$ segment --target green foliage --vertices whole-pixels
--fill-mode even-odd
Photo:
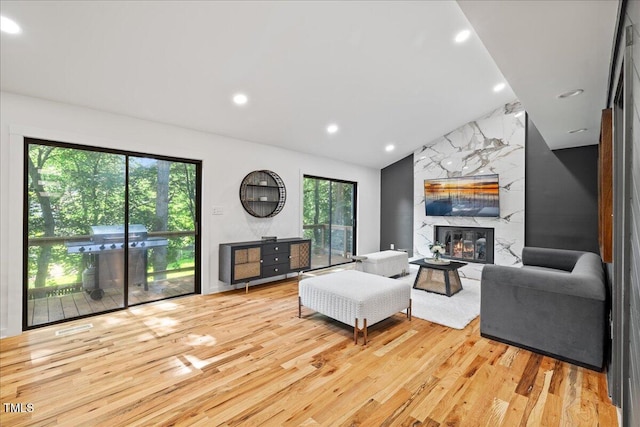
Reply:
[[[355,199],[354,195],[355,185],[341,182],[317,178],[305,177],[303,183],[303,219],[304,237],[312,240],[312,244],[315,252],[320,253],[329,248],[342,252],[349,251],[353,248],[353,233],[354,207]]]
[[[28,150],[29,159],[28,208],[28,238],[85,236],[90,234],[90,225],[122,225],[125,220],[126,174],[127,156],[102,152],[34,144],[30,144]],[[158,180],[158,159],[129,157],[129,224],[144,224],[151,231],[189,231],[195,228],[195,188],[196,168],[194,164],[170,162],[168,181]],[[32,244],[28,250],[29,285],[38,283],[37,276],[46,275],[46,285],[58,283],[61,277],[75,276],[75,281],[80,281],[82,272],[91,261],[90,255],[69,254],[65,245],[58,242],[50,245]],[[169,238],[169,245],[165,255],[170,265],[184,265],[185,248],[194,246],[194,237]],[[168,194],[165,217],[159,222],[156,213],[158,206],[158,193],[165,186],[163,192]],[[185,251],[193,257],[193,249]],[[160,229],[156,228],[157,223],[164,224]]]

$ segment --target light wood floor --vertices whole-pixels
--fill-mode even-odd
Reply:
[[[34,330],[0,341],[0,426],[82,425],[127,426],[183,425],[220,426],[562,426],[617,426],[616,411],[607,397],[605,375],[479,337],[478,318],[460,332],[416,318],[410,321],[400,313],[370,328],[368,346],[354,345],[351,329],[303,307],[303,319],[297,318],[297,282],[289,281],[255,287],[247,294],[242,290],[207,296],[193,296],[145,305],[118,312]],[[92,323],[91,330],[56,337],[57,330]],[[8,404],[22,403],[22,413],[9,412]]]

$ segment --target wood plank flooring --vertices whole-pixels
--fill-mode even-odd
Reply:
[[[402,312],[370,328],[368,346],[353,345],[352,329],[303,307],[303,318],[297,318],[297,281],[293,280],[253,287],[248,295],[242,290],[207,296],[192,296],[153,303],[118,312],[29,331],[20,336],[0,339],[0,426],[150,426],[163,425],[248,426],[617,426],[616,410],[607,397],[605,375],[480,337],[478,318],[462,330],[455,330],[415,318],[409,322]],[[56,336],[56,330],[92,323],[93,329],[75,334]]]

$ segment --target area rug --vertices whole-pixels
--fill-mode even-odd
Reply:
[[[480,282],[477,280],[462,278],[463,289],[459,292],[450,297],[412,288],[411,292],[412,302],[412,316],[426,320],[456,329],[462,329],[480,314]],[[412,266],[410,274],[398,279],[413,285],[417,272]]]

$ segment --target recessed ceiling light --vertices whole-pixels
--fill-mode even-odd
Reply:
[[[470,34],[470,31],[468,30],[465,30],[461,31],[456,35],[454,40],[455,40],[456,43],[461,43],[465,41],[469,38]]]
[[[388,153],[389,152],[393,151],[395,148],[396,147],[392,144],[390,144],[385,147],[385,149]]]
[[[581,129],[577,129],[569,131],[568,133],[572,134],[576,133],[580,133],[588,131],[587,130],[587,128],[579,128]]]
[[[516,119],[517,118],[518,118],[524,115],[524,111],[521,111],[515,114]]]
[[[418,159],[421,160],[427,159],[426,158],[426,156],[422,156]]]
[[[506,84],[504,83],[499,83],[493,87],[493,91],[495,92],[499,92],[503,90],[506,86]]]
[[[14,21],[4,16],[0,16],[0,31],[10,34],[17,34],[21,32],[21,29],[19,25]]]
[[[338,125],[334,123],[332,123],[327,126],[326,131],[330,134],[335,134],[339,129]]]
[[[247,104],[248,100],[248,96],[242,93],[238,93],[233,96],[233,102],[237,105],[243,105]]]
[[[585,91],[582,89],[576,89],[561,94],[557,96],[558,98],[562,99],[576,96],[581,94]]]

